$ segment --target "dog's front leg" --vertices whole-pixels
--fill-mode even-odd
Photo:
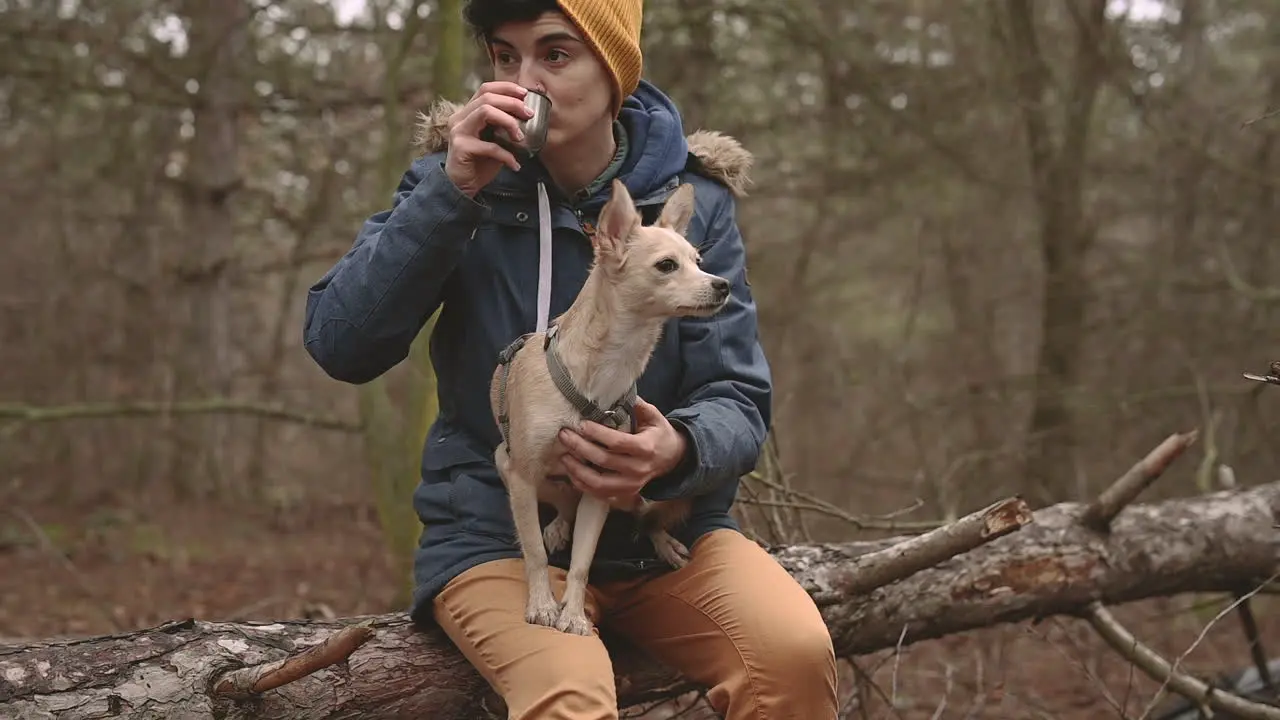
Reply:
[[[528,469],[516,465],[506,451],[506,445],[502,442],[495,453],[495,464],[507,487],[517,538],[523,555],[527,588],[526,622],[554,628],[556,623],[557,607],[550,585],[547,556],[543,541],[539,518],[535,480],[528,476]]]
[[[563,632],[580,635],[589,635],[593,626],[585,614],[585,598],[589,569],[596,551],[599,538],[609,511],[609,506],[607,502],[589,493],[584,493],[578,503],[574,525],[570,564],[564,593],[563,604],[556,627]]]

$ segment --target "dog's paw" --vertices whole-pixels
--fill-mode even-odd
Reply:
[[[690,553],[685,545],[666,532],[660,531],[651,534],[651,540],[659,557],[674,568],[678,569],[686,566],[690,558]]]
[[[561,516],[557,516],[543,531],[544,544],[548,553],[554,553],[568,546],[572,536],[572,524]]]
[[[555,624],[556,629],[568,634],[583,636],[590,636],[594,627],[583,611],[579,610],[575,611],[570,611],[566,609],[561,612]]]
[[[554,601],[540,603],[530,603],[526,609],[526,622],[530,624],[539,625],[547,627],[557,627],[558,618],[560,614],[557,606]]]

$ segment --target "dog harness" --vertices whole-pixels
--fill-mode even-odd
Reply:
[[[537,310],[535,332],[521,335],[499,353],[498,360],[501,370],[498,390],[499,422],[502,438],[509,454],[510,420],[507,403],[507,386],[511,363],[518,352],[534,334],[545,333],[543,348],[550,376],[561,393],[574,407],[583,419],[593,421],[614,429],[622,428],[624,421],[629,423],[628,428],[635,428],[634,408],[638,391],[634,383],[617,403],[605,410],[585,396],[574,384],[556,349],[557,328],[549,325],[549,314],[552,261],[552,236],[549,198],[544,183],[540,180],[537,185],[539,220],[539,270],[537,296]]]
[[[616,429],[622,428],[625,424],[628,429],[635,427],[635,406],[638,393],[634,382],[619,401],[607,409],[603,409],[577,388],[556,349],[558,327],[552,326],[546,332],[543,343],[543,350],[550,376],[558,390],[574,407],[582,418]],[[498,389],[499,422],[503,441],[509,441],[510,423],[506,396],[510,366],[515,356],[535,333],[528,333],[519,337],[500,352],[498,359],[501,370]],[[509,442],[506,449],[509,454]]]

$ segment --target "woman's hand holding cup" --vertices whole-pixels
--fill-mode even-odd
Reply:
[[[449,147],[445,163],[446,173],[462,192],[472,197],[493,180],[504,165],[515,171],[520,170],[520,164],[513,154],[496,143],[483,137],[486,129],[491,125],[502,128],[508,136],[518,141],[523,138],[519,123],[533,116],[533,112],[524,104],[524,97],[530,91],[512,82],[495,81],[482,84],[471,99],[449,118]]]

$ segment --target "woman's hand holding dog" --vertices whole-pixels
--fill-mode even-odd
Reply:
[[[564,428],[559,434],[559,441],[567,451],[561,458],[564,470],[575,487],[581,491],[611,500],[626,500],[637,494],[649,481],[674,469],[687,452],[687,439],[651,404],[637,397],[635,412],[636,430],[634,434],[612,429],[594,422],[584,422],[579,433]],[[588,462],[602,470],[589,467]]]
[[[514,83],[495,81],[482,84],[469,101],[449,118],[449,145],[444,169],[452,181],[466,194],[472,197],[495,178],[503,164],[518,172],[520,166],[515,157],[508,151],[495,143],[481,138],[481,133],[490,125],[502,126],[512,138],[521,138],[518,121],[532,117],[532,111],[523,104],[527,89]]]

